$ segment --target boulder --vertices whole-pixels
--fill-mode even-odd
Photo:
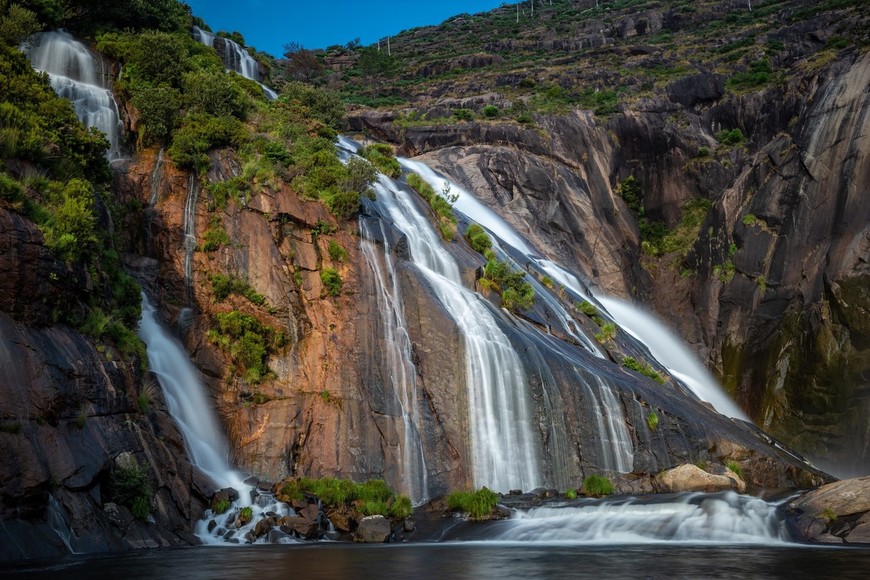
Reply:
[[[386,542],[391,532],[390,522],[383,515],[375,515],[363,518],[360,523],[354,535],[354,542],[365,543],[382,543]]]
[[[801,496],[790,504],[791,507],[799,510],[810,516],[816,516],[828,509],[839,517],[852,515],[870,511],[870,475],[858,478],[850,479],[828,484]]]
[[[692,464],[685,464],[665,471],[656,477],[656,483],[660,492],[669,493],[674,493],[695,491],[702,492],[714,492],[732,490],[744,493],[746,486],[741,478],[729,470],[723,475],[713,475]]]
[[[706,73],[686,77],[673,81],[667,88],[668,97],[671,101],[687,107],[693,107],[697,104],[716,101],[724,95],[725,79],[722,75]]]
[[[857,543],[870,544],[870,523],[865,523],[856,527],[845,536],[845,541],[851,544]]]

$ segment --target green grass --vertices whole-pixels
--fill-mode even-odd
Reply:
[[[659,423],[659,419],[658,415],[654,412],[650,412],[647,416],[646,420],[648,427],[651,431],[656,431],[658,427]]]
[[[726,463],[726,467],[738,476],[742,478],[743,476],[742,468],[737,462],[728,460]]]
[[[607,477],[598,475],[591,475],[584,478],[581,489],[585,495],[595,497],[601,497],[609,495],[613,493],[613,486],[611,482]]]
[[[664,379],[650,364],[640,362],[629,356],[624,356],[621,362],[622,366],[632,370],[642,375],[650,378],[661,384],[664,383]]]
[[[449,509],[466,513],[473,519],[480,519],[490,515],[498,503],[499,495],[485,487],[475,491],[463,491],[451,493],[447,498],[447,501]]]
[[[617,328],[615,324],[611,323],[604,323],[601,327],[601,331],[595,334],[595,338],[599,341],[597,342],[604,343],[611,340],[616,337],[616,332]]]
[[[457,219],[453,209],[453,204],[456,200],[456,196],[449,193],[449,186],[446,182],[442,191],[442,195],[437,194],[432,186],[416,173],[412,173],[407,176],[407,182],[429,205],[438,217],[439,222],[438,225],[440,233],[445,240],[450,240],[455,236]]]
[[[371,480],[361,483],[348,480],[328,477],[318,479],[302,478],[287,481],[281,488],[281,494],[293,499],[301,500],[304,493],[310,493],[318,497],[324,505],[332,507],[350,507],[354,505],[365,515],[381,515],[398,519],[409,518],[413,511],[411,500],[406,496],[398,495],[382,480]]]
[[[599,315],[598,309],[593,304],[589,302],[584,300],[579,306],[580,311],[587,316],[591,317],[595,317]]]
[[[333,268],[325,268],[320,273],[321,280],[325,288],[327,294],[332,297],[336,297],[340,295],[343,286],[343,282],[338,272]]]
[[[213,504],[212,508],[215,514],[222,514],[226,512],[230,508],[231,504],[230,500],[223,499],[219,499]]]
[[[345,263],[348,259],[349,255],[346,249],[334,239],[330,239],[327,250],[331,260],[337,263]]]

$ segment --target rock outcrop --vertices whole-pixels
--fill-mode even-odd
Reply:
[[[798,513],[797,528],[805,539],[822,543],[870,544],[870,476],[854,479],[844,480],[825,485],[801,496],[789,504],[790,508]]]
[[[393,113],[356,111],[350,122],[354,130],[395,143],[403,154],[427,160],[498,212],[541,251],[580,272],[595,288],[646,303],[668,320],[717,374],[729,392],[762,428],[827,466],[860,471],[870,467],[867,387],[868,254],[870,250],[870,206],[867,202],[870,107],[870,55],[847,51],[820,67],[807,67],[785,85],[743,95],[724,94],[721,77],[705,73],[670,83],[668,98],[643,99],[605,119],[586,112],[534,116],[536,127],[508,122],[472,122],[429,126],[393,124]],[[676,230],[689,200],[704,199],[712,204],[686,248],[662,256],[642,251],[636,216],[619,196],[620,183],[631,175],[638,181],[646,219],[659,221]],[[717,142],[722,130],[737,130],[746,143],[737,147]]]

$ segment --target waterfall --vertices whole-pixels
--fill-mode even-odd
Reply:
[[[161,147],[158,154],[154,169],[151,176],[151,193],[149,201],[149,206],[154,207],[158,200],[160,177],[161,179],[161,171],[164,159],[164,149]]]
[[[163,327],[158,321],[155,309],[143,292],[142,297],[142,314],[138,333],[146,345],[150,369],[157,376],[170,412],[181,430],[188,455],[193,463],[221,488],[230,487],[240,490],[243,502],[250,487],[244,483],[245,476],[229,466],[229,447],[206,391],[184,349]]]
[[[189,293],[192,289],[193,259],[193,255],[197,245],[195,224],[196,208],[200,185],[198,178],[194,173],[191,173],[188,182],[188,191],[185,203],[183,218],[183,229],[184,271],[185,283]]]
[[[258,82],[266,95],[271,100],[277,99],[278,95],[274,90],[260,83],[259,70],[259,65],[246,49],[228,38],[220,37],[225,44],[225,48],[223,57],[226,70],[235,72],[246,78]],[[213,48],[216,35],[194,25],[192,33],[193,39],[200,43]]]
[[[471,432],[472,469],[475,486],[488,486],[495,490],[530,489],[542,484],[538,442],[533,430],[527,379],[519,358],[507,337],[500,329],[493,315],[480,297],[462,286],[458,265],[448,251],[443,248],[439,237],[428,220],[415,204],[411,195],[382,174],[374,187],[377,195],[377,204],[406,237],[413,262],[460,330],[465,345],[465,365]]]
[[[682,341],[678,338],[658,319],[638,307],[612,297],[599,295],[595,297],[619,325],[624,330],[646,345],[653,357],[665,366],[671,374],[685,384],[699,399],[711,403],[719,413],[746,421],[750,420],[718,385],[713,377],[697,360]]]
[[[68,517],[62,504],[51,494],[48,495],[47,518],[47,522],[49,526],[57,535],[71,555],[79,553],[72,547],[72,538],[78,539],[71,527]]]
[[[24,48],[33,68],[48,74],[53,88],[59,96],[70,101],[79,120],[88,127],[95,127],[106,135],[110,145],[107,156],[110,162],[122,159],[121,146],[124,132],[117,104],[110,89],[109,80],[109,71],[103,59],[92,53],[80,42],[64,31],[55,31],[35,34]]]
[[[631,498],[625,500],[583,501],[580,506],[544,507],[534,508],[526,512],[515,512],[511,519],[496,524],[495,529],[487,539],[507,542],[577,544],[635,544],[654,543],[783,545],[791,542],[785,524],[778,512],[779,504],[730,492],[717,494],[687,494],[673,497],[663,502],[656,498],[650,501]]]
[[[712,377],[682,343],[660,322],[639,308],[596,292],[595,298],[607,311],[617,324],[644,345],[655,358],[702,400],[711,403],[717,411],[728,416],[748,420],[744,413],[728,397]],[[421,162],[404,159],[399,160],[406,169],[419,173],[438,193],[445,182],[450,186],[450,193],[459,196],[454,207],[459,211],[483,226],[561,284],[583,299],[592,294],[575,276],[556,264],[537,255],[523,238],[502,218],[462,188],[441,176]]]
[[[420,433],[421,427],[415,366],[412,362],[411,342],[406,329],[400,289],[392,261],[391,250],[381,221],[379,233],[371,231],[372,226],[367,220],[360,220],[360,229],[362,236],[360,247],[367,264],[371,270],[375,281],[377,303],[384,335],[382,354],[385,369],[389,370],[389,381],[401,408],[402,422],[402,441],[400,449],[400,480],[398,490],[411,498],[413,502],[419,504],[428,499],[428,476]],[[379,256],[374,243],[375,239],[383,240],[383,254]]]

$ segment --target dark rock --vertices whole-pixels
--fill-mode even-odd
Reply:
[[[382,543],[386,542],[390,535],[391,531],[389,520],[380,515],[365,517],[361,520],[357,529],[354,534],[354,542],[365,543]]]
[[[254,536],[258,538],[263,536],[267,534],[273,527],[275,522],[268,518],[259,520],[256,524],[253,531]]]
[[[667,85],[667,92],[669,100],[687,107],[694,107],[699,104],[714,102],[720,99],[724,95],[725,83],[725,76],[708,73],[704,73],[681,78]]]

